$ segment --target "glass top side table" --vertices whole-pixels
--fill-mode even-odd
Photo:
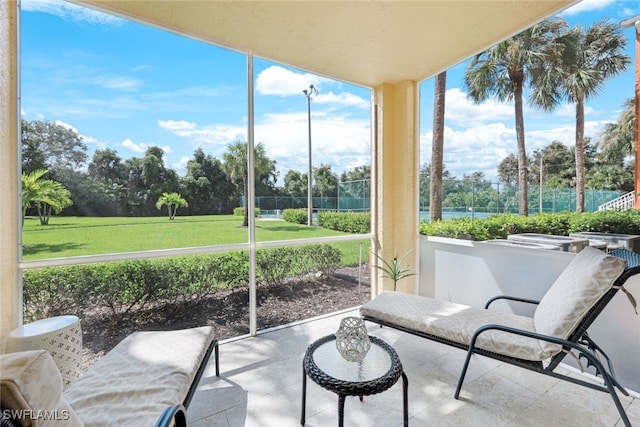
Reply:
[[[407,401],[408,387],[408,381],[396,352],[390,345],[377,337],[369,336],[371,343],[371,348],[365,357],[361,362],[350,362],[343,358],[336,348],[335,335],[331,334],[312,343],[307,349],[303,361],[302,407],[301,416],[301,425],[305,425],[306,405],[306,384],[307,376],[320,386],[338,395],[338,405],[339,427],[344,426],[344,403],[346,396],[359,396],[361,401],[364,396],[380,393],[390,388],[402,377],[403,381],[403,404],[404,426],[408,426],[408,405]]]

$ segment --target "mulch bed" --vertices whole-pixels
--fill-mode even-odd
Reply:
[[[210,325],[214,326],[218,340],[249,334],[248,288],[240,288],[232,290],[223,290],[202,299],[189,301],[169,306],[163,305],[148,308],[116,323],[103,313],[95,313],[82,319],[84,352],[83,357],[85,370],[128,335],[138,330],[168,330]],[[353,267],[342,268],[334,274],[317,276],[311,275],[280,285],[259,285],[257,291],[257,321],[259,330],[278,326],[361,305],[370,299],[370,282],[368,265],[361,268]]]

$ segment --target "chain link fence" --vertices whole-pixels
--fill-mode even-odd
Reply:
[[[442,210],[444,215],[449,212],[450,216],[472,216],[476,214],[510,213],[517,214],[519,210],[517,186],[498,182],[476,182],[469,180],[443,180]],[[369,179],[338,183],[337,197],[313,197],[313,210],[356,211],[370,211],[370,196],[371,184]],[[566,211],[576,211],[576,192],[574,188],[557,188],[529,185],[528,192],[529,213],[544,212],[552,213]],[[256,196],[256,205],[264,214],[277,213],[285,209],[298,208],[307,208],[308,200],[306,196],[299,197],[287,196]],[[618,191],[591,189],[585,189],[585,211],[590,212],[597,211],[600,205],[617,198],[622,194]],[[420,211],[424,213],[429,211],[429,181],[421,183],[420,198]]]

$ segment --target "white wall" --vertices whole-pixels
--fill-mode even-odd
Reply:
[[[419,294],[482,308],[488,299],[496,295],[515,295],[527,298],[540,299],[560,273],[576,254],[518,247],[510,247],[463,240],[421,236],[420,249],[420,275]],[[588,331],[590,335],[607,353],[612,360],[617,378],[623,385],[636,392],[640,392],[640,316],[636,315],[626,296],[619,291]],[[491,306],[497,309],[530,316],[533,310],[521,304],[502,302]],[[624,286],[640,301],[640,275],[632,277]]]

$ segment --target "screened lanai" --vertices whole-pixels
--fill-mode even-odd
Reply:
[[[371,135],[372,183],[372,228],[371,233],[372,245],[384,258],[411,251],[408,267],[418,269],[419,176],[418,121],[419,83],[527,27],[576,3],[576,1],[412,1],[331,2],[317,1],[280,2],[246,1],[88,1],[76,3],[205,42],[235,50],[247,57],[247,81],[252,82],[252,58],[262,58],[369,88],[372,94]],[[0,207],[1,330],[3,341],[9,331],[21,324],[21,275],[23,269],[36,266],[22,261],[21,250],[20,165],[20,86],[19,59],[20,32],[18,1],[6,1],[0,5],[0,51],[2,55],[0,78],[0,100],[2,115],[0,122],[0,186],[5,197]],[[252,90],[250,85],[247,94],[249,143],[253,145]],[[420,279],[419,275],[403,282],[403,291],[416,293]],[[374,283],[376,293],[389,288],[391,284],[380,276]],[[51,261],[41,266],[81,263],[92,260],[70,259],[63,261]],[[256,246],[250,232],[246,247],[250,249]],[[118,258],[113,256],[102,261]]]

